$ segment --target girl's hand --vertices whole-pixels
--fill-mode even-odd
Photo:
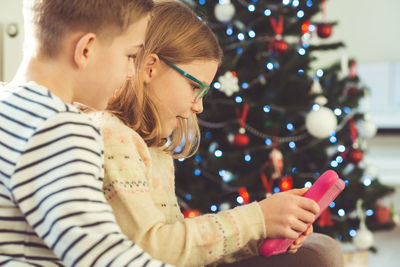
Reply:
[[[313,222],[317,213],[319,212],[319,206],[315,201],[308,198],[303,197],[303,195],[309,188],[304,188],[302,189],[293,189],[288,191],[277,193],[259,202],[258,202],[264,215],[267,235],[268,238],[282,238],[297,239],[299,236],[298,232],[306,232],[308,224]]]
[[[313,232],[313,227],[311,224],[310,227],[300,236],[290,245],[287,252],[293,254],[297,252],[299,248],[303,245],[308,236]]]

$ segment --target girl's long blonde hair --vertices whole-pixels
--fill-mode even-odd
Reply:
[[[143,73],[146,59],[150,54],[155,54],[173,64],[186,64],[196,60],[213,60],[221,63],[222,52],[217,40],[208,26],[185,4],[172,0],[155,1],[147,31],[144,49],[139,52],[136,59],[136,73]],[[136,75],[133,79],[125,83],[108,103],[107,109],[135,131],[144,139],[148,146],[165,146],[168,140],[161,138],[161,125],[154,99],[152,99],[140,75]],[[196,116],[193,114],[188,120],[180,119],[180,126],[174,131],[166,148],[175,158],[189,157],[197,151],[200,140],[200,133]]]

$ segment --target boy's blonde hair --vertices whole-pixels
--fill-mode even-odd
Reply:
[[[24,8],[25,28],[27,32],[27,43],[32,38],[37,44],[36,52],[45,57],[54,57],[58,55],[64,36],[70,32],[77,31],[94,32],[103,41],[111,42],[115,36],[122,34],[131,24],[137,21],[150,12],[153,5],[153,0],[24,0]]]
[[[145,49],[139,53],[136,61],[137,73],[142,73],[144,69],[144,62],[148,55],[153,53],[173,64],[186,64],[196,60],[213,60],[221,63],[222,52],[217,40],[209,27],[185,4],[172,0],[156,1],[153,9],[146,36]],[[166,144],[166,140],[161,137],[161,125],[156,106],[147,89],[137,75],[133,86],[129,83],[123,86],[108,103],[107,109],[117,116],[127,125],[139,133],[149,146],[162,146]],[[180,127],[174,131],[167,149],[175,158],[189,157],[197,151],[200,140],[200,133],[195,113],[188,120],[180,119]],[[178,146],[183,146],[179,152],[175,151]]]

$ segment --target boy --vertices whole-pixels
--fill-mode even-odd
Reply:
[[[0,266],[126,266],[163,266],[161,262],[153,260],[137,246],[126,239],[116,224],[112,211],[105,200],[101,189],[103,176],[103,143],[98,130],[88,118],[68,103],[76,101],[96,109],[104,108],[107,100],[131,73],[134,56],[143,45],[149,12],[152,7],[152,0],[24,0],[25,36],[24,59],[13,82],[0,88]]]

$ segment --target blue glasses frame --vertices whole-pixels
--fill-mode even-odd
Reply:
[[[191,75],[173,64],[166,60],[162,59],[165,63],[174,69],[182,75],[187,78],[199,84],[200,85],[200,89],[196,96],[195,97],[194,102],[196,103],[205,96],[208,92],[211,86],[200,81]]]

